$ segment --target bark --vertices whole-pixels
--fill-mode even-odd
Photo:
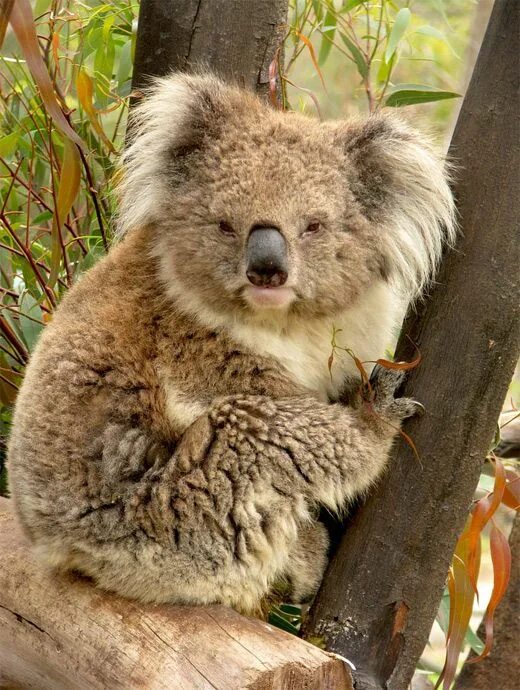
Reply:
[[[356,690],[379,688],[402,690],[408,686],[434,620],[458,534],[462,530],[519,352],[518,219],[520,209],[518,144],[519,136],[519,3],[514,0],[497,0],[449,150],[458,167],[454,189],[457,199],[462,231],[454,251],[447,252],[432,292],[416,312],[412,311],[406,319],[397,350],[397,359],[414,359],[413,341],[424,357],[420,366],[411,373],[403,392],[425,403],[427,415],[410,421],[404,428],[419,448],[421,465],[404,442],[398,443],[386,477],[356,514],[330,564],[326,577],[306,624],[306,634],[324,638],[328,648],[345,655],[359,667],[355,676]]]
[[[256,90],[267,95],[269,66],[281,42],[287,18],[287,0],[145,0],[141,0],[135,57],[133,87],[138,89],[147,83],[149,76],[163,75],[169,72],[206,67],[227,79]]]
[[[520,628],[520,513],[517,513],[513,525],[509,540],[512,556],[511,576],[507,591],[495,614],[494,621],[494,636],[493,645],[490,655],[482,661],[477,663],[465,663],[455,685],[455,690],[488,690],[497,686],[502,690],[518,690],[520,675],[520,658],[518,652],[518,643]],[[484,640],[485,632],[483,622],[478,631],[479,636]]]
[[[0,573],[0,688],[50,690],[131,690],[135,688],[198,690],[331,690],[352,690],[349,670],[342,660],[258,620],[248,619],[225,607],[144,606],[101,591],[84,579],[47,572],[34,561],[10,511],[10,501],[0,498],[0,552],[3,558]]]
[[[477,4],[474,10],[473,19],[470,27],[468,44],[464,54],[464,64],[459,86],[457,90],[461,93],[465,93],[471,78],[491,13],[493,6],[494,0],[477,0]],[[454,103],[454,109],[451,118],[450,126],[447,128],[445,141],[449,144],[460,112],[461,102],[458,98]]]

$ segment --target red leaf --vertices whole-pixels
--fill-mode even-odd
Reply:
[[[301,33],[296,31],[296,34],[301,41],[305,44],[309,51],[314,67],[318,74],[322,84],[326,92],[326,87],[324,79],[317,60],[313,45],[309,39]]]
[[[511,553],[508,541],[501,531],[493,524],[490,534],[490,548],[493,567],[493,573],[494,577],[492,594],[484,618],[486,636],[484,649],[479,656],[469,659],[468,662],[472,663],[477,662],[485,658],[490,653],[493,641],[493,623],[494,613],[505,593],[509,582],[511,569]]]
[[[472,613],[474,597],[474,590],[468,573],[467,566],[469,543],[467,536],[469,529],[469,520],[466,527],[457,544],[452,564],[452,570],[448,578],[448,585],[450,593],[450,621],[448,630],[446,660],[442,671],[435,687],[438,688],[443,682],[443,690],[449,690],[455,676],[457,668],[457,662],[463,646],[466,633]]]
[[[420,363],[422,358],[420,354],[412,362],[397,362],[380,358],[376,360],[376,364],[378,364],[385,368],[389,369],[402,370],[410,370],[417,367]]]
[[[502,503],[514,510],[520,510],[520,476],[512,470],[506,469],[506,476],[507,480],[502,499]]]
[[[271,103],[275,108],[280,109],[280,104],[277,97],[277,77],[279,69],[279,48],[275,54],[269,66],[269,94]]]
[[[495,473],[495,481],[493,493],[481,499],[475,504],[467,537],[469,541],[468,572],[474,590],[478,597],[477,586],[477,579],[479,567],[476,562],[477,556],[477,547],[480,543],[481,532],[489,520],[493,515],[502,501],[506,484],[506,476],[504,467],[500,460],[494,459]]]

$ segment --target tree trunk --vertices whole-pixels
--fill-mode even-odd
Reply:
[[[263,94],[268,93],[269,66],[281,43],[287,19],[288,0],[141,0],[134,66],[133,88],[138,89],[146,84],[149,77],[187,69],[207,68],[227,79],[232,79]]]
[[[31,688],[38,690],[131,690],[141,688],[149,690],[245,690],[352,690],[349,670],[341,659],[260,621],[243,617],[232,610],[221,607],[144,606],[101,591],[84,579],[47,572],[34,561],[10,511],[10,500],[0,499],[0,552],[3,558],[0,573],[0,688],[15,690]]]
[[[518,218],[520,209],[518,144],[519,26],[520,3],[515,0],[497,0],[449,151],[458,168],[454,186],[462,230],[455,250],[447,252],[430,297],[407,317],[397,349],[397,359],[413,359],[416,343],[424,360],[410,375],[403,392],[425,403],[427,414],[421,419],[412,419],[404,428],[419,448],[421,465],[404,442],[398,442],[387,475],[355,516],[333,558],[306,625],[306,634],[324,638],[327,647],[350,658],[359,669],[355,676],[356,689],[402,690],[407,687],[434,620],[457,537],[463,527],[519,351]]]
[[[515,518],[509,540],[512,554],[512,564],[510,582],[504,598],[498,607],[494,619],[494,637],[492,650],[489,656],[481,662],[475,663],[465,663],[455,686],[455,690],[487,690],[499,686],[501,690],[518,690],[520,679],[520,658],[518,650],[520,627],[520,511]],[[482,639],[486,637],[483,622],[478,631]]]

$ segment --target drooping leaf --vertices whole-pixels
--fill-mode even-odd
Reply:
[[[53,221],[51,236],[51,271],[48,280],[48,286],[52,288],[58,277],[62,251],[61,228],[72,206],[79,190],[81,175],[80,158],[76,145],[64,137],[64,151],[58,190],[56,209]]]
[[[329,54],[333,44],[336,30],[336,14],[329,9],[328,8],[324,21],[323,27],[321,28],[322,38],[318,59],[319,65],[323,65],[325,62]]]
[[[308,37],[298,31],[297,33],[298,38],[304,43],[308,50],[313,64],[316,71],[319,77],[323,87],[326,91],[326,86],[315,52],[314,47]]]
[[[490,533],[490,549],[493,566],[493,588],[491,597],[484,616],[484,621],[486,637],[484,649],[479,656],[468,660],[471,663],[477,662],[488,656],[491,650],[493,641],[493,622],[495,610],[502,599],[506,591],[509,582],[511,570],[511,550],[507,539],[501,531],[493,524]]]
[[[411,20],[411,11],[407,8],[403,8],[399,10],[397,14],[389,36],[387,46],[385,52],[385,61],[388,63],[395,52],[399,43],[401,40]]]
[[[506,482],[505,470],[503,465],[498,459],[494,462],[495,472],[495,480],[493,492],[489,495],[479,500],[474,506],[468,529],[464,536],[468,541],[468,556],[467,565],[469,576],[475,593],[478,597],[477,585],[477,581],[480,564],[480,542],[482,530],[497,510],[503,498]]]
[[[506,506],[515,510],[520,510],[520,475],[513,471],[514,470],[506,469],[506,476],[507,479],[503,494],[502,501]]]
[[[76,87],[79,101],[82,107],[85,111],[94,129],[105,144],[111,153],[116,153],[115,148],[103,129],[100,119],[93,102],[93,84],[91,78],[84,69],[80,69],[76,81]]]
[[[34,22],[31,6],[29,0],[16,0],[11,12],[10,23],[23,51],[26,62],[39,90],[42,99],[49,114],[60,131],[84,151],[86,147],[83,141],[72,128],[66,118],[57,100],[51,79],[41,53]]]
[[[468,555],[469,540],[465,538],[469,525],[469,519],[467,525],[457,544],[450,573],[448,577],[448,587],[450,595],[450,619],[447,640],[446,660],[442,671],[435,687],[437,688],[442,684],[443,690],[449,690],[455,676],[459,656],[463,647],[473,608],[474,592],[466,566]]]
[[[364,56],[360,50],[350,38],[344,33],[340,33],[340,37],[352,56],[354,60],[360,75],[364,80],[368,74],[368,67],[367,62]]]

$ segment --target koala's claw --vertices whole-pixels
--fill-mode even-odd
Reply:
[[[425,411],[424,405],[410,398],[403,398],[394,399],[393,404],[390,404],[387,410],[390,414],[402,420],[417,415],[423,415]]]
[[[402,370],[390,369],[377,364],[373,370],[370,379],[370,383],[374,397],[373,403],[376,410],[381,414],[388,416],[395,417],[401,420],[426,412],[424,406],[420,403],[410,398],[394,396],[406,378],[406,372]]]

